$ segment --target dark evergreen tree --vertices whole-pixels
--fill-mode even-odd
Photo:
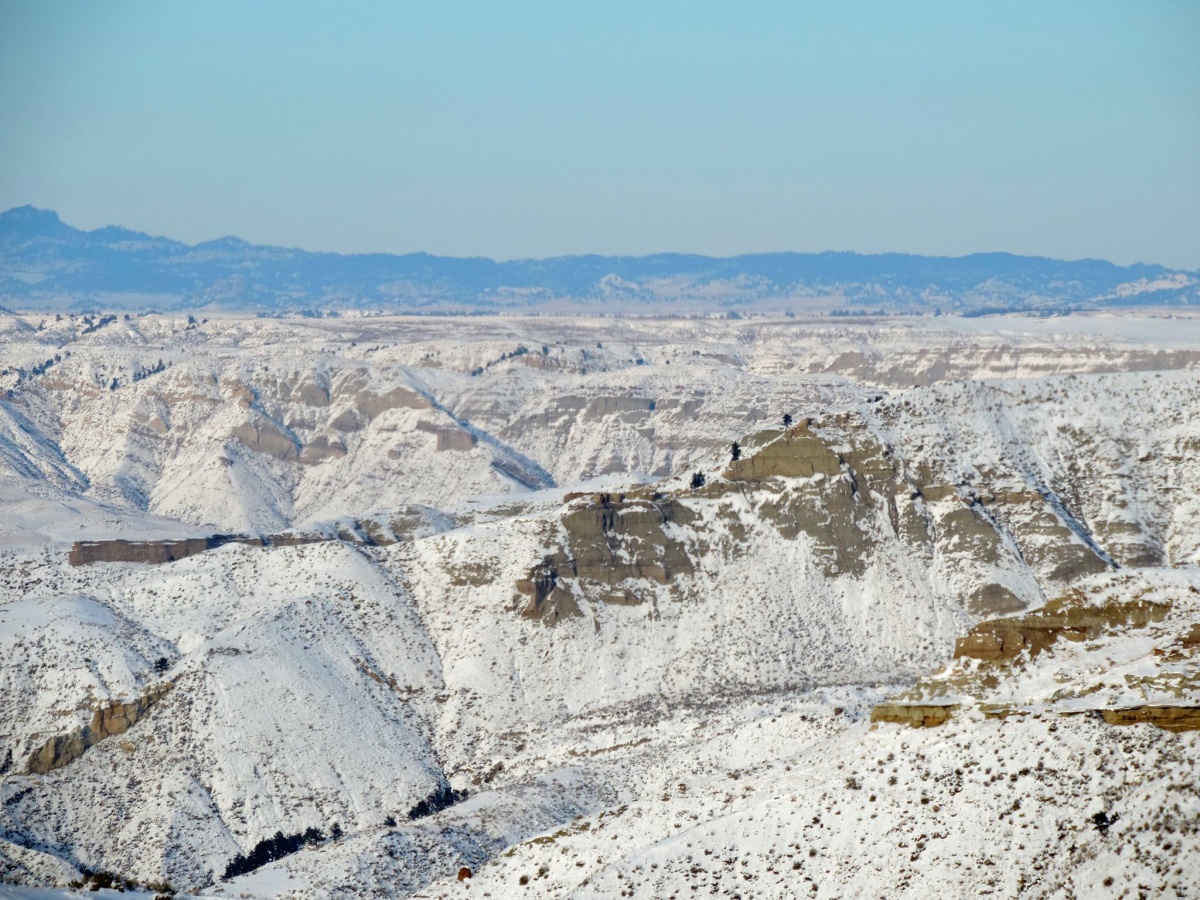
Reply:
[[[262,840],[247,854],[237,854],[226,866],[224,878],[229,879],[253,871],[262,866],[296,852],[305,846],[320,843],[325,839],[324,833],[310,826],[305,832],[287,835],[278,830],[273,837]],[[335,838],[340,832],[338,826],[334,824]]]
[[[691,480],[691,486],[694,490],[704,486],[706,482],[706,476],[701,470],[693,473]]]
[[[429,816],[467,798],[467,792],[453,789],[448,783],[444,782],[427,797],[416,804],[409,810],[407,817],[411,820]]]
[[[785,429],[790,428],[793,422],[793,418],[790,413],[785,413],[783,417],[783,425]]]
[[[741,449],[738,442],[734,441],[732,444],[731,449],[732,460],[736,462],[741,458]]]

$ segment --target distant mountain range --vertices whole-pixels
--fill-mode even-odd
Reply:
[[[936,310],[972,314],[1000,311],[1060,312],[1072,309],[1200,303],[1200,273],[1147,264],[1120,266],[1101,260],[1068,261],[990,252],[954,258],[896,254],[865,255],[847,252],[754,254],[723,258],[683,254],[660,254],[640,257],[587,255],[499,262],[486,258],[439,257],[426,254],[335,254],[257,245],[232,237],[193,245],[112,226],[85,232],[63,223],[55,212],[24,206],[0,213],[0,305],[13,310],[100,309],[215,309],[272,312],[363,308],[390,311],[684,311],[824,310],[844,313]]]

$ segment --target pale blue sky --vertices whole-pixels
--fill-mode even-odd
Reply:
[[[569,3],[145,3],[0,0],[0,209],[27,203],[54,209],[80,228],[119,224],[194,242],[233,233],[252,241],[342,251],[430,252],[507,258],[588,252],[639,254],[671,250],[718,254],[778,250],[902,251],[954,255],[989,249],[1073,258],[1089,256],[1200,268],[1200,1],[1149,2]]]

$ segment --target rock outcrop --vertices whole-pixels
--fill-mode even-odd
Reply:
[[[231,543],[262,546],[267,542],[262,538],[245,535],[213,535],[205,537],[175,540],[153,541],[132,541],[121,539],[90,541],[75,541],[69,553],[68,559],[70,566],[80,566],[100,562],[137,562],[155,564],[171,562]]]
[[[1017,612],[1037,597],[1037,579],[1057,589],[1082,576],[1105,571],[1109,565],[1086,541],[1078,540],[1051,500],[1035,490],[984,491],[945,483],[925,467],[912,467],[857,414],[838,414],[819,421],[808,418],[787,429],[767,428],[740,441],[741,457],[701,485],[681,487],[668,483],[617,494],[568,495],[559,519],[560,546],[530,566],[530,574],[517,585],[524,616],[553,621],[576,614],[582,598],[635,606],[658,588],[696,570],[698,557],[724,546],[732,556],[752,557],[755,547],[751,532],[765,526],[786,542],[806,538],[810,559],[828,577],[862,578],[880,552],[916,557],[944,569],[962,585],[963,606],[979,616]],[[754,510],[749,519],[743,505],[747,499]]]
[[[518,594],[529,599],[522,609],[522,615],[552,623],[580,613],[575,591],[582,591],[604,602],[635,606],[643,600],[638,584],[667,585],[675,575],[693,572],[692,559],[683,544],[668,533],[668,526],[693,523],[697,517],[691,509],[662,495],[602,494],[575,496],[560,520],[565,540],[560,550],[544,558],[517,586]]]
[[[189,539],[154,541],[134,541],[119,539],[74,542],[68,556],[70,566],[81,566],[101,562],[135,562],[153,564],[169,563],[229,544],[241,544],[254,547],[286,547],[339,540],[354,544],[385,546],[414,535],[448,528],[450,520],[434,521],[430,515],[431,511],[415,508],[403,507],[392,512],[390,521],[382,522],[368,519],[343,521],[335,531],[326,533],[294,531],[262,536],[221,534]]]
[[[947,723],[959,708],[958,704],[920,704],[887,703],[877,705],[872,709],[870,717],[871,722],[884,722],[908,725],[912,727],[934,727]]]
[[[1131,707],[1097,710],[1106,723],[1119,726],[1146,723],[1168,730],[1177,732],[1200,730],[1200,706],[1164,705],[1144,705]]]
[[[957,642],[954,658],[942,672],[921,681],[872,710],[872,721],[925,726],[938,723],[939,713],[970,709],[987,718],[1004,720],[1032,715],[1089,716],[1112,725],[1150,724],[1173,732],[1200,729],[1200,667],[1194,653],[1200,631],[1194,620],[1200,607],[1200,589],[1187,575],[1152,569],[1153,576],[1116,573],[1082,582],[1080,587],[1028,614],[982,622]]]
[[[115,701],[95,708],[90,723],[72,732],[52,737],[30,756],[26,768],[27,774],[44,774],[66,765],[78,758],[88,749],[106,738],[124,733],[135,724],[175,686],[172,682],[167,682],[152,689],[140,697],[129,701]]]
[[[434,425],[424,422],[418,422],[416,426],[417,430],[433,434],[436,439],[436,452],[455,451],[468,451],[476,447],[477,439],[473,434],[460,428]]]
[[[1050,602],[1035,612],[1021,617],[995,620],[982,623],[956,642],[954,658],[969,658],[981,660],[1012,659],[1025,652],[1034,655],[1044,651],[1058,640],[1083,641],[1115,628],[1142,628],[1152,622],[1162,621],[1170,608],[1165,604],[1139,599],[1097,607],[1087,603],[1085,598],[1072,594]]]

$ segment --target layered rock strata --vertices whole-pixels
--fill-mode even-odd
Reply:
[[[167,682],[152,689],[142,696],[130,701],[115,701],[95,708],[90,723],[72,732],[52,737],[30,756],[26,768],[27,774],[44,774],[66,765],[78,758],[88,749],[106,738],[124,733],[135,724],[174,687],[173,683]]]

